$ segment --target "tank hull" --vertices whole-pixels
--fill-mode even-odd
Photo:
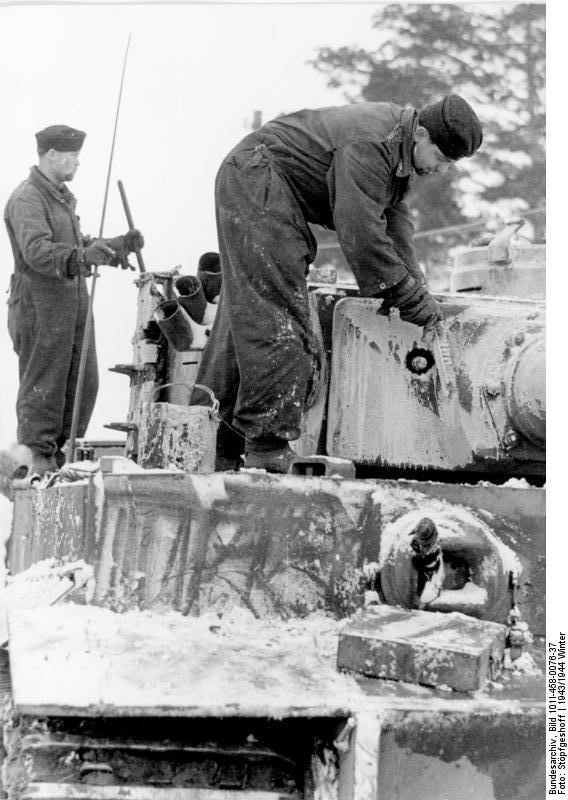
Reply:
[[[58,746],[71,763],[83,764],[85,747],[76,737],[76,726],[90,719],[101,721],[88,743],[101,762],[110,764],[102,797],[144,797],[151,784],[132,787],[117,768],[115,718],[139,727],[145,764],[171,763],[160,790],[165,798],[218,800],[195,764],[200,757],[166,744],[160,751],[150,733],[159,718],[183,721],[185,736],[199,737],[204,719],[232,730],[239,742],[252,721],[272,721],[271,743],[289,741],[292,720],[303,720],[305,736],[293,757],[304,771],[325,744],[336,761],[319,780],[341,799],[412,798],[420,785],[421,796],[434,799],[451,789],[455,796],[497,800],[538,797],[545,751],[534,743],[545,739],[541,644],[544,631],[542,572],[535,568],[544,544],[544,490],[486,486],[456,486],[393,481],[357,481],[258,474],[183,474],[156,470],[126,475],[108,473],[102,478],[15,493],[14,531],[9,557],[13,573],[47,557],[84,558],[95,566],[95,605],[16,612],[13,616],[11,651],[14,717],[24,729],[40,717],[48,722],[44,740],[33,745],[25,735],[13,743],[13,756],[37,765],[25,792],[10,797],[94,797],[77,768],[74,784],[60,783],[61,771],[46,767],[46,754]],[[530,673],[511,670],[474,693],[422,686],[399,680],[380,680],[335,671],[336,645],[343,621],[361,607],[364,595],[355,575],[364,562],[380,558],[393,527],[414,508],[442,517],[459,514],[491,526],[492,533],[512,547],[524,570],[518,602],[536,637],[529,652],[534,667]],[[284,792],[291,797],[311,797],[312,772]],[[104,666],[90,683],[72,679],[76,671],[84,676],[88,658]],[[237,606],[246,616],[242,628],[224,622],[223,611]],[[262,800],[250,787],[230,790],[236,798]],[[182,783],[190,763],[200,778]],[[151,619],[145,635],[140,614]],[[238,662],[243,669],[227,677]],[[66,675],[59,684],[53,676]]]

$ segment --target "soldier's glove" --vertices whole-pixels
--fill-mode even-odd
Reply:
[[[113,263],[116,259],[116,252],[108,245],[107,240],[85,237],[83,247],[78,247],[73,250],[67,260],[66,269],[66,277],[73,278],[79,274],[86,276],[92,275],[92,266],[108,265]]]
[[[433,328],[442,317],[439,304],[431,295],[425,285],[409,274],[399,283],[392,287],[383,294],[383,302],[380,312],[387,315],[393,305],[399,309],[401,319],[427,329]]]
[[[128,254],[144,246],[144,239],[141,233],[136,228],[128,231],[125,235],[106,239],[104,241],[115,253],[115,257],[110,263],[111,266],[121,266],[122,269],[136,269],[128,262]]]
[[[124,236],[125,243],[127,248],[129,252],[134,252],[143,248],[145,243],[144,238],[141,232],[137,229],[130,229]]]
[[[108,245],[106,240],[102,239],[93,239],[84,250],[79,257],[79,261],[87,267],[111,264],[116,255],[115,251]]]
[[[66,277],[73,278],[79,274],[87,276],[92,274],[91,267],[103,264],[109,264],[115,256],[114,251],[106,245],[102,239],[95,239],[85,241],[86,246],[75,248],[70,255],[67,261],[66,268]]]
[[[109,247],[116,251],[123,251],[127,254],[143,248],[144,246],[144,238],[141,232],[136,229],[131,229],[124,235],[111,238],[105,238],[104,241]]]

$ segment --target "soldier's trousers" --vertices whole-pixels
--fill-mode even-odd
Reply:
[[[222,421],[218,436],[218,454],[230,457],[243,452],[244,440],[276,443],[299,438],[301,418],[315,355],[314,339],[310,323],[306,278],[308,266],[315,256],[315,241],[289,186],[277,170],[265,144],[233,150],[220,168],[215,187],[217,226],[222,278],[220,305],[210,338],[204,351],[196,383],[207,385],[219,399]],[[193,392],[192,402],[207,402],[197,390]]]
[[[53,455],[62,448],[70,433],[81,349],[87,313],[88,295],[84,278],[60,279],[28,273],[14,277],[9,300],[8,327],[19,362],[19,389],[17,398],[18,442],[26,445],[47,456]],[[77,433],[80,438],[85,434],[94,406],[98,388],[98,374],[94,333],[91,329]]]

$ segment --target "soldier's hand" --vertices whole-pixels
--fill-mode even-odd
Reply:
[[[130,229],[124,236],[125,246],[128,252],[134,252],[143,248],[145,243],[144,238],[141,232],[137,229]]]
[[[115,251],[108,246],[103,239],[93,239],[83,252],[83,256],[82,261],[87,267],[103,265],[109,265],[116,256]]]
[[[387,314],[392,306],[398,307],[401,319],[429,329],[434,326],[442,317],[439,304],[429,292],[425,285],[410,274],[407,277],[384,293],[381,313]]]
[[[132,247],[129,246],[128,234],[125,235],[104,239],[105,244],[114,252],[114,256],[110,263],[110,266],[119,266],[123,269],[135,269],[128,261],[128,254],[132,251]],[[129,232],[129,234],[138,234],[143,243],[143,239],[140,233],[134,230]]]
[[[425,290],[423,297],[414,305],[404,308],[400,306],[400,313],[401,319],[423,327],[425,331],[433,330],[442,317],[440,306],[437,300]]]

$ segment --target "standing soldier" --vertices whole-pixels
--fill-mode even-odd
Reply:
[[[14,272],[11,278],[8,315],[8,327],[19,362],[19,388],[17,400],[18,443],[31,448],[34,472],[40,474],[57,469],[66,460],[62,450],[70,432],[80,356],[87,316],[88,296],[85,278],[92,266],[106,264],[128,266],[127,253],[143,246],[143,239],[139,231],[129,231],[126,235],[112,239],[91,239],[82,235],[75,210],[77,201],[65,184],[73,179],[79,163],[79,155],[86,133],[64,125],[53,125],[37,133],[38,165],[33,167],[28,178],[15,189],[6,205],[5,220],[14,256]],[[79,408],[78,436],[85,434],[94,406],[98,388],[98,374],[94,333],[91,328],[83,389]]]
[[[397,306],[402,319],[424,327],[434,326],[440,315],[437,301],[429,293],[415,258],[410,214],[404,200],[413,174],[426,175],[447,170],[454,161],[474,154],[483,140],[479,120],[467,102],[457,95],[451,95],[420,110],[388,103],[363,103],[296,112],[273,120],[247,136],[229,153],[218,172],[215,189],[218,237],[223,286],[218,314],[201,363],[197,383],[207,385],[219,398],[221,416],[236,432],[222,424],[218,442],[218,467],[235,467],[244,440],[245,466],[285,472],[292,452],[288,443],[299,437],[301,417],[309,382],[314,348],[309,316],[306,277],[308,266],[314,259],[317,247],[308,223],[336,230],[340,244],[356,278],[362,296],[383,298],[383,307]],[[192,402],[202,401],[196,390]]]

